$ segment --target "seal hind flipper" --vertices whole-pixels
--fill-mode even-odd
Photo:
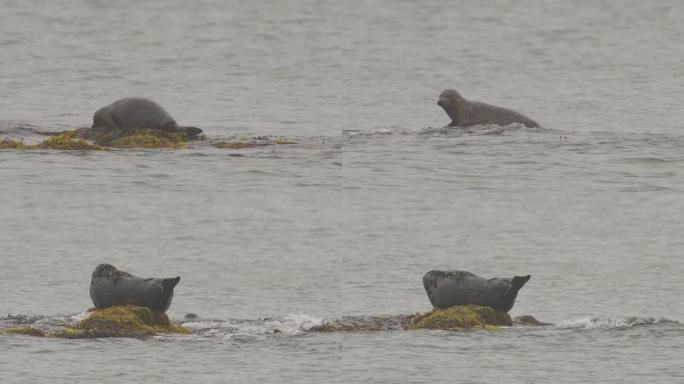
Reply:
[[[531,277],[531,275],[528,275],[524,276],[517,276],[513,277],[511,285],[512,289],[516,292],[520,290],[526,283]]]
[[[172,290],[178,284],[180,280],[180,276],[178,276],[174,278],[167,278],[162,280],[162,285],[164,289],[164,292],[168,292]]]

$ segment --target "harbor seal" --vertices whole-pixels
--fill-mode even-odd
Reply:
[[[521,276],[516,276],[512,278],[499,278],[485,279],[466,271],[447,271],[433,270],[426,273],[423,278],[423,284],[432,305],[437,308],[444,309],[456,305],[473,304],[487,306],[497,310],[508,312],[513,306],[519,290],[530,279],[531,275]]]
[[[137,97],[129,97],[114,101],[114,102],[96,111],[93,117],[92,129],[121,129],[125,130],[139,128],[153,128],[173,132],[185,132],[189,138],[195,138],[204,131],[195,127],[189,127],[179,126],[166,110],[158,104],[150,99]]]
[[[102,308],[119,305],[135,305],[144,306],[156,311],[166,311],[170,306],[174,288],[180,280],[180,276],[173,278],[140,278],[120,270],[109,264],[99,264],[93,272],[90,288],[90,296],[96,308]]]
[[[539,127],[539,124],[533,120],[515,111],[505,108],[474,101],[469,101],[462,97],[459,93],[452,89],[447,89],[441,93],[437,104],[441,106],[453,121],[445,127],[466,127],[474,125],[483,124],[508,125],[514,123],[521,123],[528,127]]]

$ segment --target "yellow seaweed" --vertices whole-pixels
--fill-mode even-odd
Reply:
[[[47,335],[46,332],[37,328],[27,326],[25,327],[11,327],[4,329],[4,332],[10,334],[19,334],[38,337],[44,337]]]
[[[104,147],[90,143],[82,138],[79,137],[79,133],[78,129],[73,131],[65,131],[59,134],[54,135],[47,138],[41,143],[33,146],[26,146],[30,149],[45,149],[68,150],[104,150]]]
[[[273,144],[282,145],[297,144],[296,142],[282,138],[278,138],[273,140],[272,139]]]
[[[9,139],[0,138],[0,149],[24,149],[26,145],[22,142]]]
[[[476,327],[488,329],[498,326],[511,326],[512,322],[511,318],[506,312],[496,310],[490,307],[474,305],[458,305],[445,309],[441,309],[435,308],[430,312],[423,314],[417,314],[410,325],[408,329],[430,329],[453,330]]]

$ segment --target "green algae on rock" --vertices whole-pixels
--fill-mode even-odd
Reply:
[[[458,330],[475,327],[484,328],[491,328],[497,326],[512,326],[512,321],[508,313],[496,310],[490,307],[474,305],[458,305],[443,309],[434,308],[431,312],[423,314],[419,314],[414,317],[409,329],[427,329]]]
[[[93,310],[88,317],[81,321],[76,328],[67,328],[54,334],[54,337],[75,339],[90,338],[123,337],[141,338],[163,333],[189,334],[188,330],[180,325],[172,324],[166,314],[146,307],[129,305],[125,306],[116,306]]]
[[[116,129],[108,128],[84,128],[76,131],[79,136],[85,139],[90,140],[99,145],[117,148],[185,148],[188,142],[193,141],[185,132],[164,130],[153,128]]]
[[[23,327],[13,327],[5,328],[3,332],[10,334],[19,334],[38,337],[44,337],[48,334],[46,332],[40,329],[28,326]]]
[[[80,139],[78,130],[74,131],[65,131],[53,134],[42,142],[38,144],[25,144],[22,142],[9,139],[0,139],[0,149],[13,149],[26,150],[45,149],[68,150],[102,150],[107,149],[101,146],[92,144],[82,138]]]
[[[0,138],[0,149],[24,149],[26,146],[23,142],[9,139]]]

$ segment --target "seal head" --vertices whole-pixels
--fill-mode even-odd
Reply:
[[[90,295],[95,307],[100,308],[119,305],[134,305],[145,306],[157,311],[166,311],[170,306],[173,296],[174,289],[180,280],[179,276],[172,278],[140,278],[120,270],[109,264],[100,264],[95,269],[92,275],[90,290]]]

